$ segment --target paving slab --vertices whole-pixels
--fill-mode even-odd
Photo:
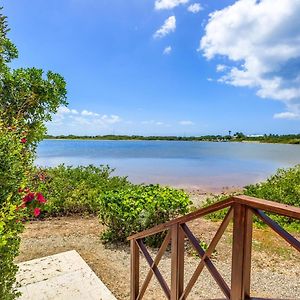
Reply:
[[[19,300],[82,300],[117,300],[114,296],[104,284],[96,275],[82,258],[75,250],[73,250],[25,262],[18,264],[19,268],[17,275],[17,288],[22,294]]]

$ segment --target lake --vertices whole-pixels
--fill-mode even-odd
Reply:
[[[300,162],[300,145],[244,143],[234,143],[160,141],[106,141],[84,140],[45,140],[38,146],[36,164],[40,166],[55,166],[63,163],[67,165],[108,165],[115,169],[115,175],[127,176],[133,183],[157,183],[179,187],[194,188],[201,188],[205,190],[217,190],[223,187],[240,187],[252,183],[258,182],[265,179],[279,168],[292,166]]]

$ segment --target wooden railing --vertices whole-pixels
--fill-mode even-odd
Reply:
[[[206,267],[227,299],[235,300],[254,299],[259,298],[251,298],[250,291],[251,254],[252,240],[253,214],[259,218],[283,238],[293,247],[300,252],[300,242],[286,231],[263,212],[269,212],[300,220],[300,208],[295,207],[261,199],[245,196],[235,196],[228,199],[199,210],[144,231],[133,235],[128,238],[131,244],[131,300],[142,299],[153,275],[156,277],[165,294],[167,299],[176,300],[181,300],[186,299],[197,280],[204,267]],[[198,241],[189,228],[186,223],[190,221],[225,208],[229,208],[227,214],[216,233],[206,251],[201,246]],[[232,263],[231,268],[231,287],[229,287],[218,271],[211,259],[211,256],[232,218],[233,220]],[[187,285],[184,288],[184,255],[185,247],[184,245],[186,237],[192,245],[201,259],[195,271]],[[168,231],[155,259],[153,260],[143,242],[144,238],[164,231]],[[170,288],[159,270],[158,265],[165,251],[171,242],[171,286]],[[150,269],[142,285],[140,287],[139,278],[139,261],[140,251],[144,256],[150,268]]]

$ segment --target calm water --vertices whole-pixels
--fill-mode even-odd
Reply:
[[[136,183],[158,183],[184,187],[197,187],[209,189],[218,189],[225,186],[241,186],[263,180],[278,168],[292,166],[300,162],[300,145],[261,144],[247,143],[229,143],[195,142],[141,141],[96,141],[64,140],[46,140],[39,145],[36,164],[42,166],[55,166],[63,163],[67,165],[96,165],[107,164],[116,169],[115,174],[127,176],[132,181]]]

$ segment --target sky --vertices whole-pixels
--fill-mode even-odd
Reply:
[[[9,36],[19,49],[19,58],[11,64],[12,68],[35,67],[60,73],[66,79],[69,107],[61,107],[51,123],[47,124],[49,134],[101,135],[106,134],[151,135],[184,135],[227,134],[229,130],[234,133],[238,131],[247,134],[278,133],[276,134],[300,133],[300,0],[242,0],[236,1],[196,0],[29,0],[1,0],[11,28]]]

